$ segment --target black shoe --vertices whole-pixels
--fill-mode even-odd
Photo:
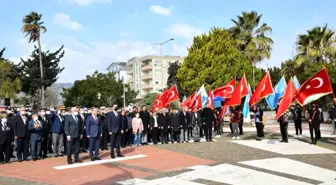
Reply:
[[[91,161],[95,161],[95,158],[93,157],[91,157]]]
[[[74,163],[72,161],[68,161],[69,166],[70,165]]]
[[[316,145],[316,142],[311,142],[310,144]]]
[[[103,160],[99,157],[95,157],[95,160]]]
[[[37,157],[37,160],[41,160],[41,158],[39,157]]]
[[[5,164],[11,164],[11,161],[5,161]]]
[[[15,157],[12,153],[11,158],[16,158],[16,155]]]
[[[64,155],[63,154],[59,154],[60,157],[64,157]]]
[[[36,157],[35,159],[34,157],[33,161],[37,161]]]
[[[57,158],[60,156],[56,154],[54,157]]]
[[[280,142],[286,142],[282,140],[281,140]]]
[[[18,162],[21,163],[22,161],[22,159],[18,159]]]
[[[31,160],[27,158],[25,159],[23,160],[25,161],[29,161]]]
[[[119,157],[126,157],[124,155],[120,154],[116,155]]]
[[[82,150],[82,153],[88,153],[87,150]]]
[[[77,159],[73,162],[78,163],[82,163],[84,162],[79,159]]]
[[[111,158],[114,159],[115,157],[115,155],[111,155]]]

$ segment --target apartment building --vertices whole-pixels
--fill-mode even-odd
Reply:
[[[131,59],[127,62],[127,67],[129,67],[127,74],[129,77],[127,83],[137,92],[138,92],[137,96],[137,100],[141,100],[145,95],[149,93],[156,92],[167,87],[167,83],[168,75],[167,71],[170,63],[177,61],[182,63],[185,57],[175,56],[157,56],[149,55],[142,57],[135,57]]]
[[[118,80],[123,80],[124,83],[128,83],[127,82],[129,78],[129,74],[128,76],[127,73],[130,69],[130,67],[126,65],[126,62],[115,62],[111,63],[109,67],[106,69],[107,71],[115,73],[115,78]]]

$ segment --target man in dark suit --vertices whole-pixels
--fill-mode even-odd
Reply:
[[[86,120],[86,135],[88,139],[89,137],[89,150],[90,156],[92,161],[97,160],[101,160],[101,158],[99,156],[99,152],[100,138],[101,140],[103,130],[102,129],[102,122],[100,118],[98,116],[98,110],[97,108],[93,108],[92,113]],[[95,151],[95,154],[93,154],[93,151]]]
[[[120,144],[121,146],[121,130],[123,130],[122,125],[122,121],[121,114],[117,112],[117,105],[113,105],[112,110],[112,111],[108,113],[108,128],[110,137],[111,149],[111,158],[115,158],[114,148],[116,148],[118,157],[124,157],[121,153]]]
[[[13,125],[14,120],[15,121],[14,117],[15,119],[14,110],[10,107],[8,107],[7,110],[7,126],[10,128],[11,142],[14,143]],[[14,145],[12,144],[10,148],[11,158],[16,158],[13,153],[14,151]]]
[[[87,132],[86,131],[87,127],[86,129],[86,118],[91,115],[92,114],[90,114],[86,116],[85,117],[84,109],[82,108],[80,108],[79,116],[81,120],[82,124],[83,122],[82,129],[83,134],[82,132],[83,138],[81,139],[80,146],[81,151],[80,149],[80,151],[84,153],[87,153],[87,151],[89,140],[88,142],[89,138],[87,137],[86,136]]]
[[[43,134],[41,140],[41,147],[40,158],[48,158],[47,154],[48,152],[48,143],[50,135],[49,132],[50,132],[50,128],[51,122],[50,124],[50,119],[47,118],[46,113],[46,109],[42,109],[44,108],[40,109],[38,120],[42,123],[42,125],[41,129],[42,129],[41,133]]]
[[[17,154],[18,162],[22,162],[22,160],[29,161],[28,157],[29,143],[28,121],[28,119],[26,115],[25,107],[21,107],[20,110],[19,114],[16,116],[15,117],[13,123],[13,127],[14,139],[16,140],[17,144]]]
[[[180,120],[180,115],[178,114],[178,110],[175,108],[173,108],[173,110],[171,114],[170,115],[170,120],[171,136],[171,141],[172,143],[176,142],[180,143],[179,136]]]
[[[168,132],[169,122],[170,118],[167,112],[168,110],[164,108],[165,109],[162,109],[160,113],[158,115],[158,124],[160,128],[161,138],[161,143],[164,144],[168,144]]]
[[[212,129],[214,121],[214,117],[213,112],[210,108],[204,108],[202,113],[203,121],[204,131],[205,133],[206,141],[212,141]]]
[[[61,115],[61,110],[57,110],[57,112],[56,113],[52,112],[51,115],[51,128],[53,147],[53,152],[55,156],[55,157],[62,156],[63,156],[62,151],[63,146],[64,128],[64,119]]]
[[[64,130],[66,135],[67,143],[66,142],[67,152],[67,158],[68,164],[72,164],[73,163],[72,158],[72,153],[74,153],[74,158],[75,158],[74,162],[81,163],[83,162],[79,159],[80,142],[80,138],[81,140],[83,136],[82,133],[82,123],[80,118],[78,115],[78,111],[77,107],[72,107],[71,110],[71,114],[66,117],[65,120]]]
[[[142,136],[142,144],[146,145],[147,143],[148,145],[148,139],[147,137],[149,132],[150,122],[150,113],[147,111],[146,106],[143,106],[142,109],[142,111],[140,111],[140,117],[143,123],[144,131],[143,129]]]
[[[12,133],[10,128],[7,123],[8,123],[8,119],[6,114],[1,114],[0,131],[0,165],[6,163],[10,163],[12,143]]]
[[[41,155],[41,142],[44,138],[43,139],[44,133],[43,124],[41,120],[40,121],[37,114],[33,114],[35,115],[32,115],[32,120],[29,121],[28,125],[28,129],[30,133],[30,137],[31,155],[33,161],[39,160]]]
[[[320,112],[317,105],[313,105],[313,107],[310,111],[309,109],[309,116],[308,120],[310,133],[311,139],[311,144],[313,144],[315,145],[318,139],[319,134],[318,131],[318,126],[320,123]],[[315,138],[314,136],[315,133]]]
[[[196,109],[194,113],[192,113],[193,117],[192,115],[192,120],[193,132],[194,142],[199,142],[200,140],[200,131],[202,123],[202,120],[200,110],[198,112]]]
[[[188,137],[186,137],[187,131],[189,124],[189,116],[188,109],[187,107],[183,107],[183,109],[180,113],[180,141],[183,142],[188,142]]]

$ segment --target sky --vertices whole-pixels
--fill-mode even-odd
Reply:
[[[48,31],[41,36],[42,49],[53,51],[64,45],[65,55],[60,64],[65,70],[60,74],[58,82],[65,83],[83,79],[95,71],[106,72],[107,67],[113,62],[119,62],[126,61],[131,58],[152,54],[160,55],[160,47],[150,44],[162,42],[174,37],[174,40],[164,45],[163,54],[185,56],[194,36],[208,32],[212,26],[228,28],[233,25],[231,19],[234,19],[244,11],[256,11],[262,15],[262,22],[266,23],[273,28],[271,36],[274,41],[271,59],[263,61],[259,66],[264,67],[280,66],[281,62],[292,57],[294,53],[295,43],[298,34],[302,34],[315,26],[322,26],[326,24],[335,31],[334,7],[336,7],[336,1],[332,0],[317,1],[313,0],[284,0],[280,1],[260,0],[239,1],[211,0],[206,1],[194,0],[76,0],[0,0],[0,24],[1,28],[0,41],[0,48],[6,47],[4,56],[17,63],[22,58],[28,58],[33,49],[33,44],[28,42],[21,30],[23,16],[33,11],[43,14],[42,19]]]

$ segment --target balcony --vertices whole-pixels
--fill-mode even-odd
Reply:
[[[145,74],[147,75],[142,75],[141,78],[143,80],[151,80],[153,78],[152,75],[153,74]]]
[[[132,70],[128,70],[127,73],[127,75],[133,75],[133,71]]]
[[[141,69],[143,71],[147,71],[152,70],[152,65],[144,65],[146,66],[142,66]]]

